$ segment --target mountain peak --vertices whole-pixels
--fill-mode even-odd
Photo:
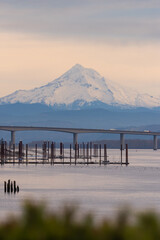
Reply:
[[[75,65],[62,75],[62,76],[74,74],[78,75],[79,74],[85,74],[83,73],[94,71],[91,69],[86,68],[79,64],[75,64]]]
[[[86,68],[79,64],[76,64],[69,70],[63,74],[63,75],[44,86],[30,90],[23,90],[17,91],[7,96],[0,99],[0,104],[13,103],[40,103],[52,106],[56,108],[79,109],[83,107],[100,107],[105,108],[109,106],[115,106],[120,107],[124,106],[129,107],[154,107],[159,106],[160,99],[153,98],[147,94],[139,94],[134,91],[130,91],[119,86],[117,84],[107,80],[94,70],[89,68]]]
[[[70,69],[76,69],[74,70],[79,69],[86,69],[80,64],[76,64]]]

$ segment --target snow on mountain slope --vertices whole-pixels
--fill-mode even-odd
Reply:
[[[85,68],[78,64],[74,66],[60,77],[56,79],[44,86],[30,90],[20,90],[0,99],[0,104],[11,103],[18,103],[16,102],[25,103],[42,103],[48,105],[55,106],[59,106],[63,105],[67,107],[67,106],[71,105],[72,107],[76,102],[76,108],[80,108],[84,105],[94,105],[96,102],[109,105],[114,106],[120,106],[143,107],[151,107],[160,106],[160,99],[151,97],[147,94],[140,94],[135,91],[125,89],[112,82],[105,79],[98,73],[92,69]]]

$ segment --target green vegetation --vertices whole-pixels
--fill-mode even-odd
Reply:
[[[120,212],[117,216],[114,221],[108,220],[104,220],[100,223],[94,223],[92,215],[87,215],[82,218],[77,219],[75,209],[65,207],[62,214],[54,213],[50,213],[46,210],[44,206],[40,205],[36,206],[35,204],[29,202],[25,205],[22,217],[9,219],[4,223],[0,223],[0,240],[11,240],[43,240],[47,239],[66,240],[130,240],[160,240],[160,220],[158,215],[152,212],[137,214],[135,215],[125,211]]]

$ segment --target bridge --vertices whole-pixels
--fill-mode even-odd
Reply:
[[[155,132],[146,130],[142,131],[132,131],[126,130],[108,129],[93,129],[75,128],[67,128],[49,127],[43,127],[25,126],[0,126],[0,130],[3,131],[7,131],[11,132],[11,143],[12,145],[15,144],[15,133],[18,131],[48,131],[61,132],[66,133],[73,134],[73,145],[74,147],[77,142],[78,144],[78,134],[91,133],[98,133],[119,134],[120,136],[120,147],[121,145],[123,150],[125,146],[125,135],[142,135],[153,136],[153,149],[156,150],[157,150],[157,137],[160,136],[160,132]]]

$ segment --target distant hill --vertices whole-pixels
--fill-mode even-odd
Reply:
[[[160,116],[160,111],[153,109],[143,109],[145,108],[130,110],[117,110],[95,109],[73,110],[54,110],[50,107],[42,104],[25,104],[18,103],[12,104],[0,105],[0,125],[10,125],[43,126],[64,127],[95,128],[99,128],[108,129],[113,128],[122,129],[145,130],[145,129],[158,131],[160,128],[158,127]],[[55,140],[72,141],[72,135],[59,133],[43,132],[22,132],[16,134],[18,139],[24,139],[25,141],[40,140]],[[80,134],[79,137],[80,140],[86,140],[90,139],[94,140],[107,139],[114,139],[120,137],[116,135],[102,134]],[[9,139],[11,133],[5,133],[0,130],[0,136],[4,136]]]

